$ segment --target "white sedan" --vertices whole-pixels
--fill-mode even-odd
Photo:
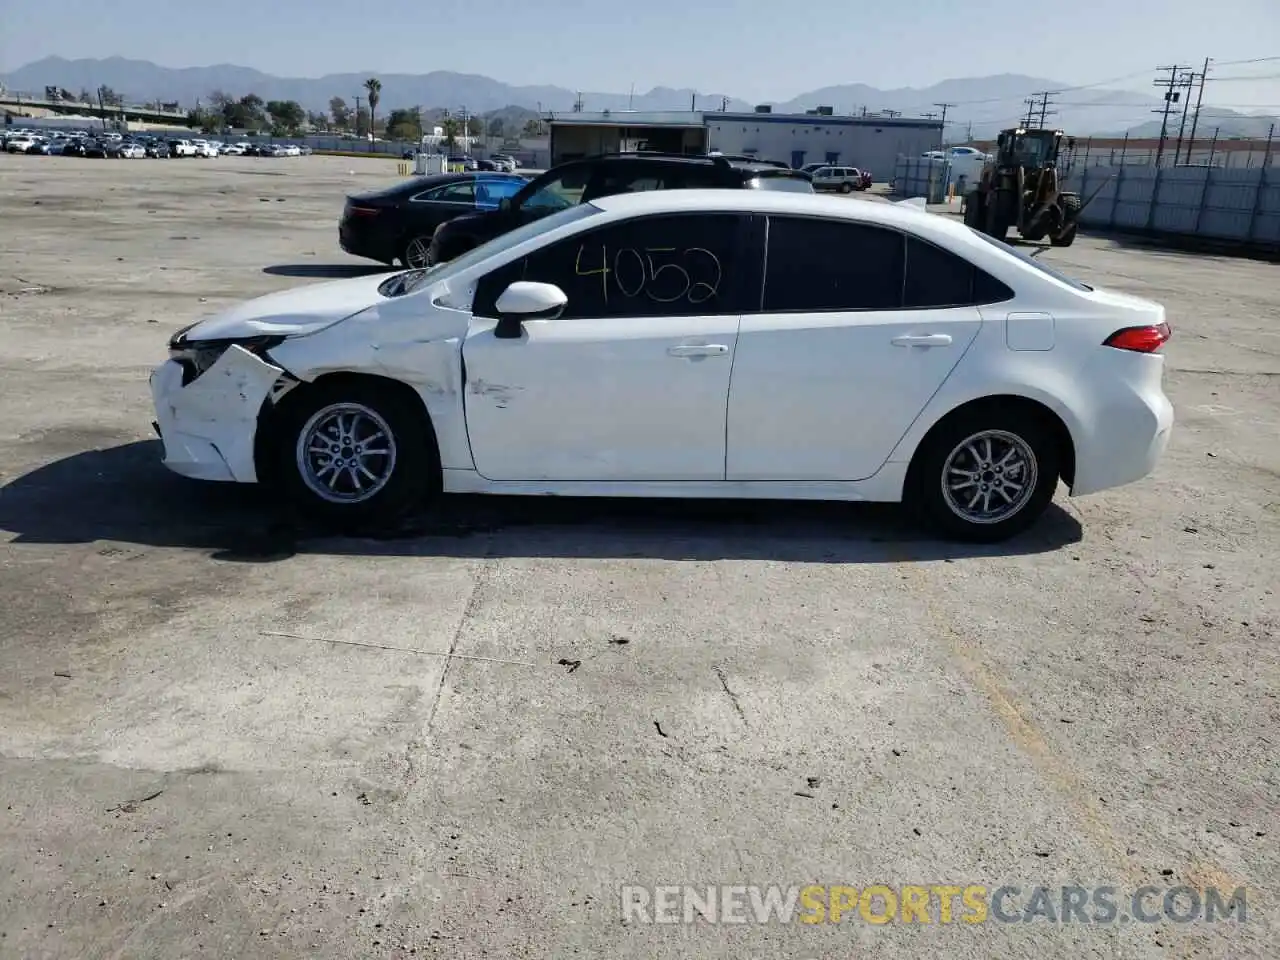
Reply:
[[[1077,496],[1135,481],[1150,473],[1168,443],[1174,414],[1162,389],[1163,345],[1171,335],[1162,305],[1084,285],[997,241],[915,207],[763,191],[681,190],[626,194],[581,204],[514,230],[448,263],[426,270],[323,283],[256,299],[178,332],[151,383],[165,465],[182,476],[268,485],[335,521],[392,517],[441,492],[571,495],[909,501],[945,535],[993,542],[1027,527],[1047,507],[1061,477]]]

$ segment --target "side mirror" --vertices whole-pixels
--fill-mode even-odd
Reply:
[[[498,298],[495,305],[499,318],[494,334],[497,339],[518,339],[521,335],[523,322],[530,320],[559,318],[567,304],[567,296],[557,285],[524,281],[511,283]]]

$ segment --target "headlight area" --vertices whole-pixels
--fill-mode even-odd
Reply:
[[[263,359],[268,359],[266,352],[282,343],[286,338],[281,335],[266,335],[255,337],[212,340],[188,341],[179,333],[169,343],[169,358],[181,364],[183,371],[182,386],[188,386],[214,365],[231,346],[236,345]]]

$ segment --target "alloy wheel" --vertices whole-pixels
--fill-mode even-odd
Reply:
[[[420,269],[430,265],[430,242],[423,238],[419,237],[411,240],[406,246],[404,258],[406,267],[413,269]]]
[[[295,453],[297,469],[306,486],[316,495],[329,503],[350,504],[365,502],[381,492],[390,480],[396,467],[397,449],[394,435],[386,420],[373,409],[359,403],[339,403],[324,407],[312,415],[299,433]]]
[[[1039,468],[1035,454],[1030,445],[1016,434],[1000,430],[986,430],[969,436],[954,447],[943,463],[941,482],[944,502],[954,514],[969,523],[994,524],[1008,519],[1023,509],[1031,499],[1037,486]]]

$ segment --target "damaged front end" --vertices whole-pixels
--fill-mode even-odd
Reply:
[[[255,438],[260,413],[267,399],[278,400],[300,382],[271,360],[268,350],[285,340],[281,335],[221,340],[188,340],[182,330],[170,342],[170,359],[152,372],[151,387],[157,418],[154,425],[164,445],[164,465],[178,474],[197,479],[250,483],[258,482],[255,460]]]

